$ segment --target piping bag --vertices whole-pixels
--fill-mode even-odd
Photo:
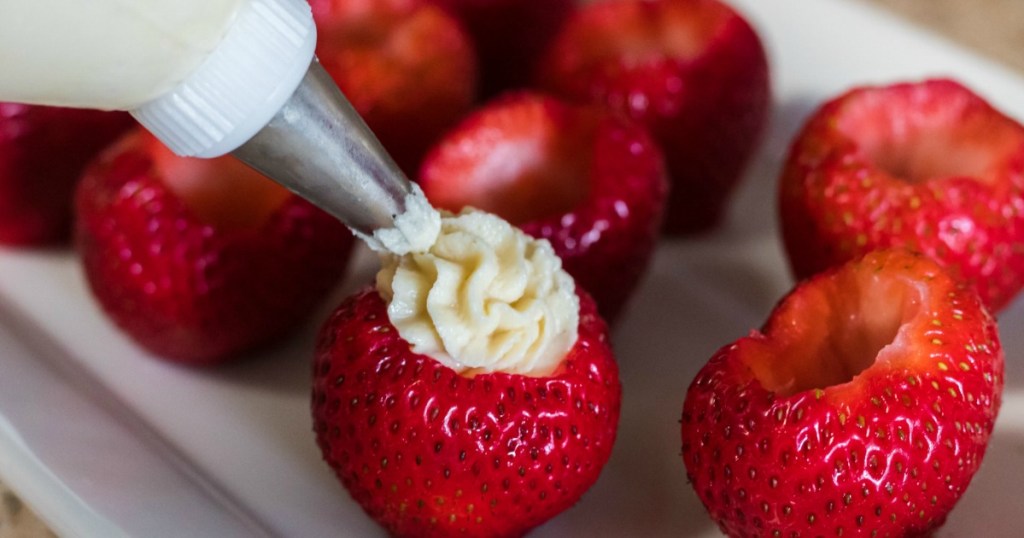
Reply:
[[[83,72],[74,80],[77,91],[94,96],[71,104],[93,108],[126,108],[146,128],[178,155],[208,159],[229,153],[339,219],[373,247],[375,232],[419,228],[415,215],[433,212],[420,191],[409,182],[314,56],[316,30],[309,4],[304,0],[224,0],[207,10],[225,12],[223,25],[210,24],[216,30],[208,54],[198,59],[193,69],[154,96],[125,107],[100,102],[107,88],[118,89],[117,73],[147,72],[162,69],[164,65],[131,50],[145,45],[112,38],[99,43],[91,57],[81,53],[77,62],[65,67]],[[22,76],[0,81],[0,100],[68,106],[45,95],[44,89],[60,86],[48,78],[48,53],[59,59],[73,52],[74,40],[96,39],[85,32],[105,32],[119,36],[146,36],[140,32],[163,31],[166,43],[176,43],[175,31],[196,33],[197,23],[172,20],[196,15],[187,2],[177,11],[157,0],[0,0],[6,23],[0,22],[0,65],[13,63]],[[24,41],[64,40],[65,46],[40,47],[33,58],[25,59]]]

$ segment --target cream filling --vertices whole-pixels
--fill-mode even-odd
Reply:
[[[357,231],[353,232],[375,252],[402,255],[412,252],[422,252],[427,250],[435,243],[441,228],[441,216],[428,202],[420,187],[413,182],[410,193],[405,198],[405,211],[394,219],[395,227],[375,230],[371,236]]]
[[[497,371],[542,377],[553,372],[576,342],[579,317],[579,304],[573,279],[562,269],[560,260],[546,240],[533,239],[497,216],[474,210],[466,210],[458,215],[444,215],[440,220],[440,232],[429,249],[404,253],[381,252],[382,268],[377,276],[377,288],[388,304],[388,314],[392,323],[415,352],[430,356],[464,375]]]

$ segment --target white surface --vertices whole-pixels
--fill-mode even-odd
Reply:
[[[314,444],[309,413],[310,346],[317,321],[285,345],[229,367],[208,371],[177,368],[148,357],[111,327],[90,299],[75,261],[69,254],[0,252],[0,475],[63,535],[226,536],[238,535],[329,536],[378,536],[384,533],[355,506],[324,465]],[[685,390],[694,373],[717,348],[760,325],[775,301],[791,287],[775,228],[774,183],[790,137],[816,103],[854,84],[912,79],[941,74],[955,75],[1015,117],[1024,119],[1024,81],[959,50],[857,5],[831,0],[746,0],[736,2],[759,28],[771,52],[777,100],[771,133],[734,207],[729,225],[706,239],[663,243],[630,311],[614,335],[624,386],[624,405],[618,444],[600,480],[579,505],[537,530],[533,536],[717,536],[715,529],[687,484],[679,452],[678,418]],[[1008,362],[1005,404],[982,469],[939,537],[1018,537],[1024,466],[1024,298],[1001,314],[1001,331]],[[370,278],[370,257],[362,253],[360,266],[339,292],[339,297]]]

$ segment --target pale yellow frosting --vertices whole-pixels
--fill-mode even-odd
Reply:
[[[573,279],[562,269],[560,260],[546,240],[533,239],[497,216],[474,210],[467,210],[458,215],[443,215],[437,239],[427,250],[403,254],[381,253],[382,267],[377,276],[377,289],[388,303],[388,314],[392,323],[415,352],[430,356],[463,374],[502,372],[544,377],[555,370],[577,339],[579,307]]]
[[[404,199],[405,211],[395,217],[394,227],[375,230],[372,234],[364,234],[354,230],[354,233],[376,252],[402,255],[410,252],[425,251],[435,242],[440,231],[441,219],[440,214],[430,204],[417,184],[411,183],[410,192]]]

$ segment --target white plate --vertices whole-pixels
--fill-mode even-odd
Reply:
[[[0,475],[59,533],[70,536],[375,536],[384,534],[348,497],[321,460],[314,443],[309,412],[310,346],[317,322],[283,346],[222,369],[206,370],[181,369],[154,359],[119,335],[97,308],[85,287],[77,262],[68,252],[0,251]],[[956,76],[1015,117],[1024,119],[1024,81],[1006,71],[861,5],[834,0],[736,0],[760,31],[771,53],[776,101],[771,131],[724,228],[705,239],[662,243],[648,277],[614,336],[624,384],[624,405],[618,444],[600,480],[579,505],[537,530],[534,536],[716,536],[716,531],[686,482],[679,453],[678,418],[685,390],[692,376],[716,348],[759,326],[775,302],[790,286],[775,226],[774,183],[790,137],[817,103],[852,85],[946,75]],[[1024,472],[1024,301],[1019,301],[1001,315],[1001,330],[1009,364],[1004,407],[981,471],[939,536],[1017,537]],[[362,251],[357,268],[339,292],[339,297],[367,280],[373,260]]]

